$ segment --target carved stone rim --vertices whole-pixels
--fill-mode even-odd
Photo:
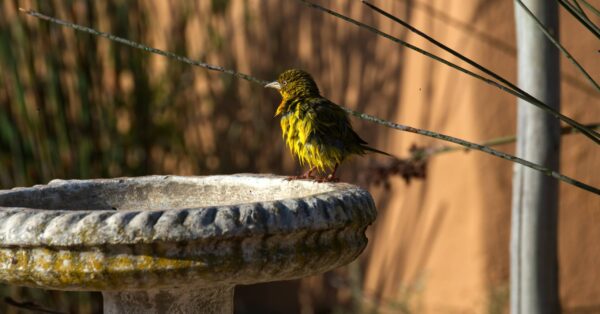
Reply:
[[[348,263],[356,258],[366,246],[365,228],[375,220],[376,212],[370,193],[360,188],[344,183],[326,184],[307,181],[288,181],[281,177],[258,175],[232,175],[199,177],[157,176],[110,179],[53,181],[46,185],[0,191],[0,234],[0,281],[12,284],[70,290],[126,291],[179,286],[212,287],[291,279],[321,273]],[[243,185],[239,198],[232,196]],[[220,203],[215,206],[203,206],[212,202]],[[246,198],[260,200],[251,203]],[[113,206],[123,210],[111,210]]]
[[[257,175],[239,174],[235,175],[195,177],[177,176],[151,176],[128,178],[77,180],[54,180],[46,185],[0,191],[0,247],[21,246],[95,246],[117,244],[143,244],[161,242],[191,241],[212,238],[220,239],[252,236],[265,233],[278,234],[289,232],[294,229],[321,230],[334,228],[349,224],[369,224],[375,219],[375,207],[369,193],[358,187],[344,183],[319,183],[301,180],[289,181],[281,177]],[[137,210],[121,210],[95,209],[70,210],[29,208],[13,206],[1,206],[7,203],[17,203],[20,195],[33,192],[48,192],[58,189],[81,189],[87,186],[120,185],[126,186],[150,183],[156,184],[157,179],[164,183],[205,184],[216,182],[220,184],[246,184],[250,185],[279,184],[287,189],[316,189],[317,193],[286,199],[213,206],[206,206],[172,209],[146,209],[143,205]],[[361,211],[350,211],[343,204],[354,203]],[[328,209],[320,212],[315,212],[314,208]],[[273,216],[273,208],[278,215]],[[328,203],[335,206],[322,206]]]

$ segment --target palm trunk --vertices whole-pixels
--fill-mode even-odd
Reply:
[[[516,164],[514,168],[512,209],[511,251],[511,314],[536,314],[559,313],[557,242],[558,181],[527,168]],[[557,110],[560,106],[559,57],[558,51],[550,42],[519,5],[515,2],[515,14],[518,49],[518,83],[521,88]],[[559,169],[560,137],[560,128],[559,121],[540,110],[519,99],[518,103],[517,144],[517,156],[545,166],[555,170]],[[523,0],[526,6],[551,30],[558,36],[558,9],[556,1],[540,0]]]

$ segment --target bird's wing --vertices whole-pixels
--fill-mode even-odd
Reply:
[[[314,98],[309,101],[307,115],[314,121],[315,129],[319,134],[322,134],[332,139],[341,140],[348,150],[348,145],[360,145],[367,144],[353,130],[347,115],[345,111],[339,106],[325,98],[320,97],[318,98]]]
[[[343,108],[324,98],[320,97],[310,99],[303,103],[306,104],[304,113],[307,120],[314,126],[313,129],[321,143],[334,146],[345,152],[345,154],[351,153],[358,154],[362,154],[366,151],[374,152],[393,157],[395,156],[371,147],[353,130],[347,114]]]

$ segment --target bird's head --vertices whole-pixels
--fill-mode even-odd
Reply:
[[[298,97],[304,97],[317,96],[320,94],[317,86],[311,75],[304,71],[296,69],[291,69],[285,71],[279,76],[277,80],[266,85],[264,87],[277,89],[283,98],[286,99]]]

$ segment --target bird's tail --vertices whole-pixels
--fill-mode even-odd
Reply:
[[[367,151],[373,152],[388,156],[393,158],[397,158],[396,157],[390,154],[380,150],[367,146],[363,146],[361,147]]]

